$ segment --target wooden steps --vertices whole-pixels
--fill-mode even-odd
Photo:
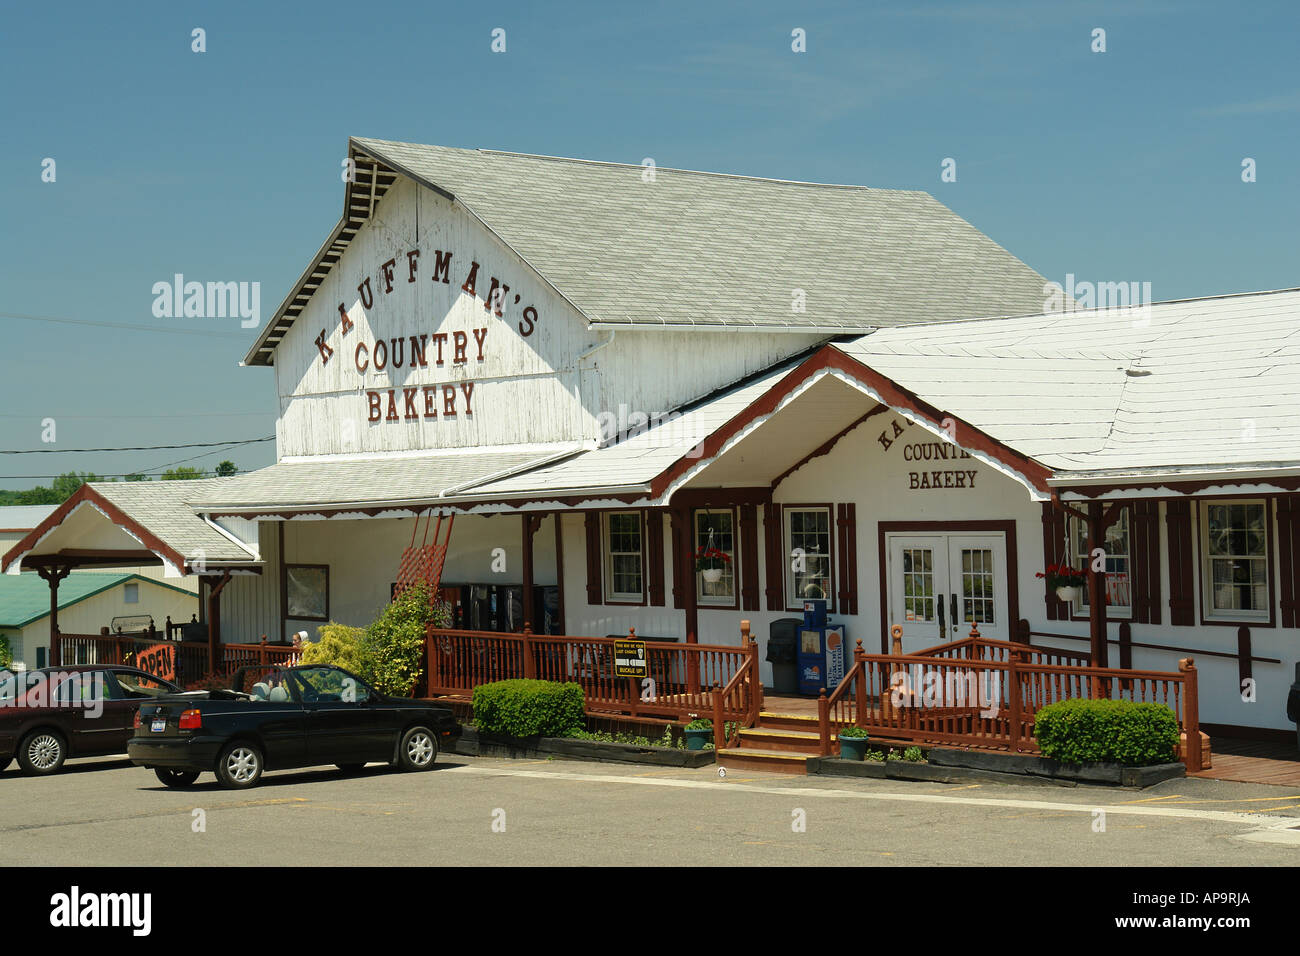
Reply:
[[[819,724],[817,718],[801,715],[761,712],[756,726],[740,730],[735,746],[717,751],[716,762],[720,767],[802,775],[807,775],[806,762],[809,757],[819,756],[820,746]]]

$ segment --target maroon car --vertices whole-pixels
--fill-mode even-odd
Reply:
[[[124,754],[133,731],[134,712],[143,701],[183,692],[179,686],[134,668],[121,666],[78,665],[17,672],[0,671],[0,771],[6,768],[15,756],[25,773],[41,775],[57,772],[68,758]]]

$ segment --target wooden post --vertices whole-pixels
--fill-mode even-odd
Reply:
[[[523,659],[522,663],[523,675],[525,679],[536,679],[536,672],[533,645],[533,634],[530,621],[526,616],[522,634],[522,649]]]
[[[534,592],[533,536],[541,517],[526,512],[521,515],[522,521],[522,590],[522,605],[525,627],[535,620]]]
[[[639,691],[639,682],[637,678],[633,677],[629,677],[630,692],[629,708],[631,716],[636,717],[638,713]],[[635,627],[629,627],[629,634],[628,639],[633,641],[637,640],[635,632]],[[617,657],[613,653],[614,649],[611,645],[612,666],[617,668]],[[649,667],[648,651],[647,654],[646,662],[648,673]]]
[[[266,635],[262,635],[260,646],[260,664],[264,666],[268,663],[268,643]]]
[[[1103,560],[1103,571],[1095,572],[1088,567],[1089,611],[1092,666],[1103,668],[1108,666],[1107,620],[1106,609],[1106,574]],[[1106,524],[1101,503],[1094,501],[1088,503],[1087,563],[1091,564],[1093,551],[1099,548],[1104,550]],[[1094,678],[1094,688],[1098,684]]]
[[[1019,668],[1022,652],[1018,647],[1011,650],[1008,656],[1008,693],[1010,732],[1010,753],[1020,753],[1022,733],[1022,693]]]
[[[749,700],[748,722],[750,726],[756,725],[759,719],[759,715],[762,709],[763,693],[757,642],[751,631],[751,621],[742,619],[741,624],[742,644],[745,648],[748,656],[747,665],[749,672],[750,695]]]
[[[859,637],[856,642],[854,653],[855,691],[855,705],[858,724],[866,722],[864,716],[867,711],[866,699],[865,662],[865,654],[862,641]]]
[[[882,718],[886,721],[892,720],[895,715],[892,697],[892,690],[897,673],[895,665],[891,664],[887,668],[888,678],[888,686],[882,686],[880,690]],[[890,656],[901,656],[901,644],[902,626],[897,624],[892,626],[890,630],[891,635]]]
[[[721,684],[715,680],[712,691],[713,701],[713,726],[715,751],[721,751],[725,746],[725,728]]]
[[[50,590],[50,666],[59,666],[63,663],[62,659],[58,621],[58,602],[57,595],[59,582],[70,573],[71,567],[66,565],[53,565],[51,566],[42,566],[37,569],[39,576],[47,582]]]
[[[433,626],[431,621],[426,627],[423,651],[423,664],[425,676],[425,697],[431,697],[435,686],[432,663],[435,658],[431,650],[432,638],[430,632]]]
[[[1184,674],[1183,759],[1188,773],[1202,770],[1202,756],[1199,726],[1198,682],[1197,671],[1192,658],[1179,659],[1179,670]]]
[[[819,735],[820,739],[819,754],[824,757],[830,755],[831,751],[829,709],[829,704],[826,694],[825,686],[820,691],[818,702]]]

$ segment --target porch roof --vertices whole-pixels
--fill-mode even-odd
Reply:
[[[372,455],[342,458],[285,459],[272,466],[226,479],[220,486],[215,486],[189,498],[190,510],[219,515],[246,515],[367,513],[371,515],[394,509],[414,510],[457,500],[457,492],[501,476],[536,467],[579,453],[583,446],[572,444],[517,446],[505,450],[451,449],[419,454]]]
[[[3,556],[0,570],[12,574],[38,563],[67,563],[73,566],[132,566],[160,561],[171,576],[189,573],[189,563],[212,569],[260,565],[258,555],[195,513],[186,503],[193,496],[206,493],[233,479],[216,478],[192,480],[86,483]]]

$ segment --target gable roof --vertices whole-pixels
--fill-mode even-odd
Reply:
[[[1300,290],[1293,289],[1154,303],[1141,313],[1118,309],[1061,312],[1027,317],[937,324],[906,330],[884,329],[834,347],[1056,472],[1056,483],[1072,478],[1205,472],[1220,469],[1265,471],[1300,467]]]
[[[1040,311],[1044,303],[1044,278],[925,192],[796,182],[658,167],[651,182],[643,181],[643,166],[352,138],[348,149],[357,166],[357,179],[345,187],[345,215],[247,353],[245,364],[271,364],[273,350],[398,174],[403,175],[459,203],[511,248],[597,328],[737,328],[834,333],[961,317],[1014,315]],[[805,293],[805,311],[793,311],[796,289]]]
[[[38,526],[0,558],[0,571],[8,571],[34,550],[39,551],[41,541],[59,527],[77,508],[92,507],[164,561],[184,573],[189,560],[200,556],[207,567],[255,565],[261,563],[255,553],[214,528],[186,504],[192,497],[209,492],[234,478],[136,482],[93,482],[84,484]]]
[[[48,583],[34,572],[24,572],[17,575],[0,575],[0,627],[20,628],[50,615],[50,593]],[[74,571],[61,581],[58,588],[58,608],[62,610],[118,585],[137,580],[194,597],[192,592],[134,573],[109,573]]]

